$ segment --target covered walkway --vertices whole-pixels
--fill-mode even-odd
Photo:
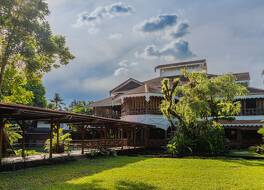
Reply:
[[[120,120],[94,116],[74,113],[62,111],[58,111],[47,109],[29,106],[13,104],[8,104],[0,103],[0,160],[2,164],[2,159],[5,155],[5,151],[7,143],[6,140],[6,136],[4,132],[4,127],[6,123],[17,124],[20,128],[22,137],[21,141],[22,157],[25,158],[25,133],[28,126],[27,122],[38,121],[44,121],[50,124],[49,135],[50,145],[49,158],[53,157],[52,146],[54,142],[53,133],[56,129],[58,133],[61,123],[73,125],[80,131],[81,139],[72,142],[73,146],[80,147],[81,149],[81,154],[84,154],[85,148],[96,148],[105,147],[109,148],[118,147],[144,147],[148,146],[149,129],[155,126],[140,123],[124,121]],[[100,139],[85,139],[85,132],[92,129],[100,131],[103,135]],[[59,135],[56,138],[57,151],[59,148]]]

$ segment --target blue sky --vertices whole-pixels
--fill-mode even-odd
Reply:
[[[154,72],[154,67],[159,64],[165,64],[185,60],[205,58],[208,64],[209,73],[244,72],[249,71],[251,75],[251,86],[262,87],[261,71],[264,67],[264,0],[223,0],[219,1],[205,0],[125,0],[121,1],[101,0],[47,0],[51,13],[48,18],[54,33],[66,36],[67,43],[76,58],[68,65],[47,73],[44,78],[44,84],[47,90],[47,97],[50,98],[56,92],[60,93],[67,103],[74,99],[85,100],[96,100],[107,96],[110,90],[123,81],[130,77],[143,81],[159,75]]]

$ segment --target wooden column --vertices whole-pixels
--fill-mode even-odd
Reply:
[[[81,152],[82,156],[84,153],[84,145],[85,131],[85,127],[84,124],[81,128],[81,133],[82,142],[81,145],[82,143]]]
[[[135,148],[136,144],[136,128],[134,128],[133,131],[133,145]]]
[[[149,128],[144,128],[144,146],[147,147],[148,147],[149,133]]]
[[[24,123],[23,121],[23,125],[21,125],[22,135],[22,158],[25,159],[25,127],[24,125],[23,127]]]
[[[237,129],[237,136],[238,148],[240,148],[242,144],[242,133],[240,129]]]
[[[56,139],[56,150],[58,154],[59,152],[59,135],[60,123],[56,123],[56,134],[57,132]]]
[[[52,141],[53,135],[54,124],[55,123],[51,122],[50,127],[50,132],[49,137],[50,141],[49,156],[50,160],[52,158],[52,154],[53,150],[52,151],[53,148],[52,147],[53,141],[52,143],[53,139]]]
[[[4,130],[3,132],[4,128],[4,122],[2,118],[0,118],[0,164],[1,166],[3,155],[3,142]]]

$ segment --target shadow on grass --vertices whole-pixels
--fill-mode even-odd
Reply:
[[[0,173],[0,190],[3,189],[7,190],[12,189],[44,189],[55,186],[60,185],[64,186],[67,181],[74,179],[93,175],[110,169],[123,167],[129,164],[135,163],[147,159],[143,157],[126,157],[121,156],[119,157],[107,158],[103,158],[91,160],[90,159],[73,162],[61,165],[56,165],[40,167],[23,170],[12,172],[8,172]],[[70,184],[69,188],[64,189],[88,189],[101,190],[98,184],[101,181],[94,181],[93,183],[79,188],[71,188],[70,186],[75,184]],[[38,188],[42,186],[44,188]]]
[[[264,167],[264,161],[262,160],[249,160],[243,159],[227,158],[216,158],[216,160],[221,160],[219,161],[225,162],[239,164],[245,166],[257,166]]]
[[[156,187],[145,183],[139,182],[123,181],[118,181],[115,188],[117,190],[157,190],[157,188]]]
[[[124,181],[120,180],[122,181],[117,181],[114,185],[114,189],[117,190],[158,190],[157,187],[141,182]],[[89,183],[79,184],[64,184],[62,187],[62,189],[73,190],[108,190],[109,188],[102,187],[101,183],[103,183],[103,180],[93,180]],[[56,186],[50,189],[56,189],[57,190]],[[60,187],[57,189],[61,189],[61,187]],[[49,189],[51,188],[47,188]]]
[[[242,158],[223,157],[183,157],[183,159],[200,159],[215,160],[222,161],[222,162],[238,164],[245,166],[257,166],[264,167],[264,162],[263,160],[255,159],[257,160],[250,159],[250,160]],[[179,159],[181,159],[180,157]]]

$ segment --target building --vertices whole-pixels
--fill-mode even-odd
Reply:
[[[92,104],[94,115],[98,116],[121,119],[121,120],[130,121],[155,125],[157,129],[150,131],[150,138],[161,144],[165,143],[169,128],[169,124],[160,111],[160,105],[163,97],[161,91],[161,83],[164,78],[174,78],[180,75],[180,71],[184,68],[190,71],[203,71],[207,73],[208,77],[218,76],[215,74],[209,74],[207,71],[207,64],[205,59],[199,60],[160,65],[155,68],[155,72],[159,71],[159,77],[142,82],[131,78],[125,81],[110,91],[110,96],[102,100],[97,101]],[[241,111],[234,121],[228,121],[222,122],[223,127],[225,128],[226,136],[231,147],[246,147],[260,143],[261,143],[261,137],[256,131],[263,125],[262,120],[264,120],[264,89],[261,89],[250,87],[250,74],[246,72],[244,73],[231,73],[236,77],[236,82],[245,85],[248,89],[249,93],[245,96],[236,98],[241,102]]]

